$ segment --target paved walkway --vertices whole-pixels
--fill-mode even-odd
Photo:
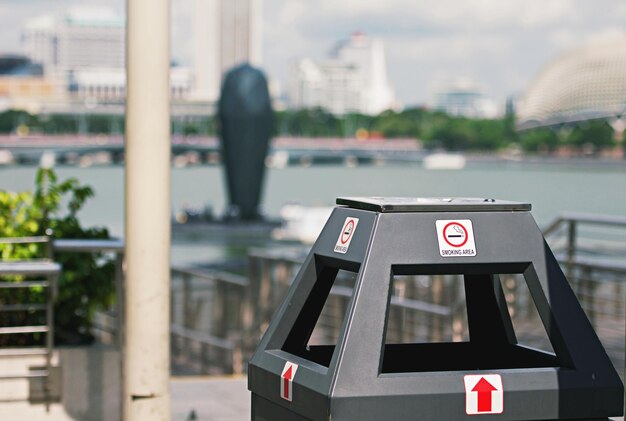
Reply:
[[[173,378],[171,384],[172,421],[186,421],[191,419],[190,414],[194,410],[198,421],[248,421],[250,417],[250,394],[247,388],[247,378],[243,377],[237,378]]]
[[[173,378],[171,382],[171,398],[172,421],[186,421],[194,419],[198,421],[246,421],[250,419],[250,395],[247,389],[247,378],[222,378],[200,377],[198,378]],[[86,415],[67,407],[60,403],[52,404],[47,412],[44,404],[32,404],[23,400],[0,400],[0,420],[75,421],[101,421],[103,417],[96,415]],[[107,413],[106,419],[119,419],[115,414]],[[190,417],[194,411],[196,418]]]

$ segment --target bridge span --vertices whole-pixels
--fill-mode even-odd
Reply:
[[[379,139],[333,138],[277,137],[272,140],[268,157],[270,162],[287,164],[296,162],[307,163],[340,161],[344,160],[364,161],[417,161],[424,158],[420,140],[409,138]],[[5,135],[0,137],[0,163],[33,163],[38,161],[44,153],[54,154],[59,162],[70,162],[74,159],[97,154],[107,154],[112,162],[122,162],[124,152],[124,137],[120,135],[91,135],[87,136],[77,135],[37,135],[27,136]],[[184,156],[194,155],[199,156],[199,160],[214,163],[220,161],[220,143],[218,137],[200,136],[178,136],[172,136],[172,154],[174,158]]]

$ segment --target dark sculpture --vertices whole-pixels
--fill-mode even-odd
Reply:
[[[227,187],[229,196],[229,205],[226,216],[230,219],[241,220],[256,220],[260,218],[259,207],[265,169],[265,160],[273,127],[273,115],[267,81],[263,73],[247,64],[243,64],[230,70],[225,77],[218,106],[222,157],[225,166]]]

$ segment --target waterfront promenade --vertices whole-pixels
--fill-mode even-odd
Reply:
[[[185,378],[172,378],[170,383],[171,391],[171,421],[185,421],[194,419],[191,413],[194,413],[197,421],[242,421],[249,420],[250,414],[250,394],[247,388],[247,379],[243,377],[189,377]],[[111,413],[87,414],[83,417],[77,417],[70,415],[66,406],[61,403],[52,404],[48,413],[44,405],[31,405],[27,402],[22,401],[0,402],[0,419],[56,421],[101,420],[115,420],[120,419]],[[74,402],[75,405],[81,406],[81,402]]]
[[[0,382],[0,420],[84,421],[117,421],[121,420],[120,407],[121,370],[119,351],[114,347],[98,344],[86,347],[61,347],[54,350],[53,365],[62,367],[53,372],[52,381],[52,394],[54,402],[50,404],[47,411],[45,402],[41,401],[41,382],[37,379],[18,379]],[[247,378],[243,376],[172,376],[170,381],[171,395],[171,421],[199,420],[224,421],[241,421],[249,419],[250,409],[250,394],[247,389]],[[0,359],[0,371],[4,373],[27,370],[41,362],[39,357],[19,357],[10,359]]]

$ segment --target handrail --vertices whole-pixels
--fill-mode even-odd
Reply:
[[[50,241],[50,238],[46,236],[32,236],[28,237],[8,237],[0,238],[0,244],[15,244],[36,243],[46,243]]]
[[[61,252],[82,252],[86,253],[95,252],[113,252],[120,253],[124,251],[125,244],[123,240],[117,239],[55,239],[53,242],[53,250]]]
[[[115,311],[117,312],[115,342],[120,351],[122,347],[123,326],[124,320],[124,280],[123,267],[125,244],[124,240],[113,238],[108,239],[53,239],[51,243],[51,253],[59,252],[82,253],[115,253],[115,270],[114,279],[116,294],[116,307]]]
[[[45,359],[45,369],[27,373],[0,376],[0,379],[7,380],[39,377],[44,378],[44,387],[45,401],[48,405],[50,401],[52,383],[51,382],[52,356],[54,344],[54,305],[58,291],[57,279],[62,269],[61,265],[52,260],[50,245],[50,237],[46,236],[33,237],[5,238],[0,239],[1,244],[23,244],[46,243],[46,258],[26,260],[8,260],[0,261],[0,275],[17,275],[29,277],[44,277],[44,279],[26,280],[19,282],[2,282],[0,288],[46,288],[46,304],[8,304],[0,305],[0,311],[45,311],[45,324],[12,326],[3,326],[0,330],[0,335],[7,335],[45,333],[45,344],[43,348],[32,349],[25,353],[19,351],[1,355],[3,356],[34,355],[42,355]]]
[[[249,281],[247,277],[227,272],[210,269],[208,270],[204,270],[189,268],[184,268],[176,266],[172,266],[171,271],[172,273],[184,276],[186,275],[195,278],[210,281],[221,281],[225,283],[234,285],[236,286],[245,287],[249,286]]]
[[[558,229],[561,224],[568,222],[582,223],[595,225],[616,226],[622,226],[626,228],[626,217],[615,215],[607,215],[572,212],[563,212],[556,217],[543,231],[544,236],[548,236]]]

